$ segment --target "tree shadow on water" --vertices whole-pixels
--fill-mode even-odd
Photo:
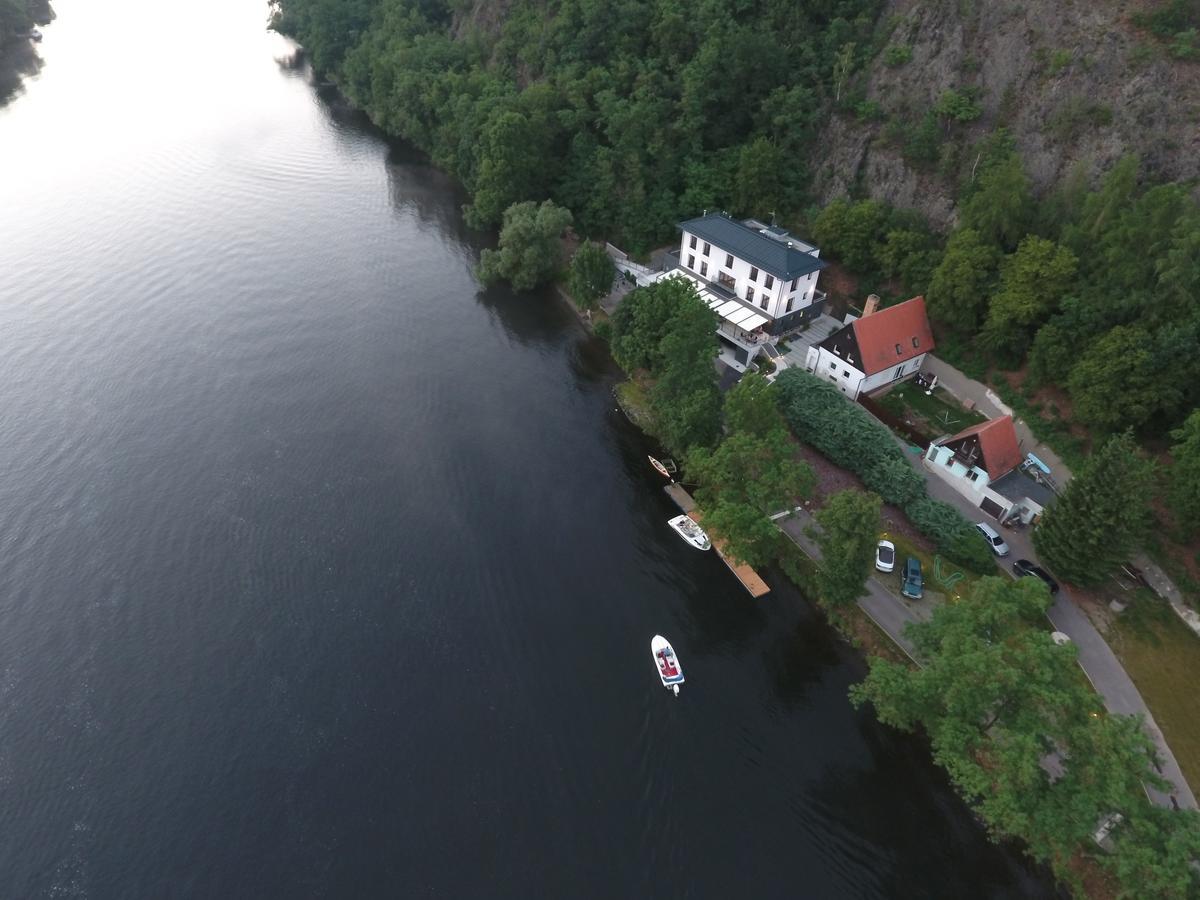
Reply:
[[[19,39],[11,41],[0,48],[0,109],[24,92],[25,80],[40,73],[44,63],[37,51],[36,46],[32,41]]]

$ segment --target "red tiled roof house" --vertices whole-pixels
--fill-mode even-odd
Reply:
[[[867,302],[863,316],[853,321],[809,349],[806,360],[806,368],[820,377],[827,378],[852,400],[861,394],[875,391],[918,373],[928,352],[935,347],[926,313],[924,298],[919,296],[881,311],[874,311],[879,299],[873,296]]]
[[[989,516],[1002,521],[1013,518],[1028,522],[1041,513],[1053,497],[1053,492],[1049,485],[1025,473],[1024,458],[1011,416],[1006,415],[965,429],[952,436],[941,438],[930,444],[923,462],[930,472],[945,481]]]

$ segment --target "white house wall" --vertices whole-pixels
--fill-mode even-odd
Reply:
[[[816,366],[812,373],[833,383],[845,394],[852,399],[857,399],[864,377],[863,373],[832,353],[824,347],[817,347],[817,355]]]
[[[728,252],[711,243],[708,255],[703,254],[706,241],[684,230],[682,234],[680,249],[680,265],[709,282],[720,283],[719,275],[723,272],[734,277],[733,292],[745,302],[747,287],[754,291],[753,305],[773,320],[812,305],[817,285],[818,271],[784,283],[776,276],[771,290],[763,288],[768,273],[760,269],[756,281],[750,281],[751,264],[733,254],[733,266],[725,265]],[[692,237],[696,238],[696,249],[690,247]],[[793,300],[791,309],[786,308],[789,297]],[[791,290],[793,281],[797,282],[796,291]],[[703,264],[707,264],[707,270],[702,272]],[[762,302],[765,294],[766,305]]]
[[[861,387],[861,391],[870,392],[883,387],[899,379],[904,378],[919,372],[924,361],[926,354],[922,354],[907,361],[888,368],[865,378]]]

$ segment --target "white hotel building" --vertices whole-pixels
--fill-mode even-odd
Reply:
[[[761,346],[799,328],[822,312],[826,295],[817,289],[818,273],[827,264],[819,258],[819,249],[790,235],[786,230],[751,219],[739,221],[721,213],[714,213],[680,223],[682,235],[677,262],[673,251],[669,259],[676,265],[661,277],[685,277],[695,283],[701,295],[719,315],[718,338],[738,369],[750,364]]]

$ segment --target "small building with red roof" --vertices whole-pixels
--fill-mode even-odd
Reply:
[[[967,428],[951,436],[940,438],[929,445],[924,458],[925,467],[979,507],[986,514],[1000,521],[1019,519],[1027,523],[1042,513],[1055,495],[1052,485],[1037,466],[1030,464],[1022,451],[1011,416],[1005,415]]]
[[[878,297],[873,295],[867,301],[862,315],[810,348],[806,360],[806,369],[821,377],[827,378],[851,399],[881,389],[918,373],[928,353],[935,347],[926,312],[924,298],[920,296],[878,311]]]

